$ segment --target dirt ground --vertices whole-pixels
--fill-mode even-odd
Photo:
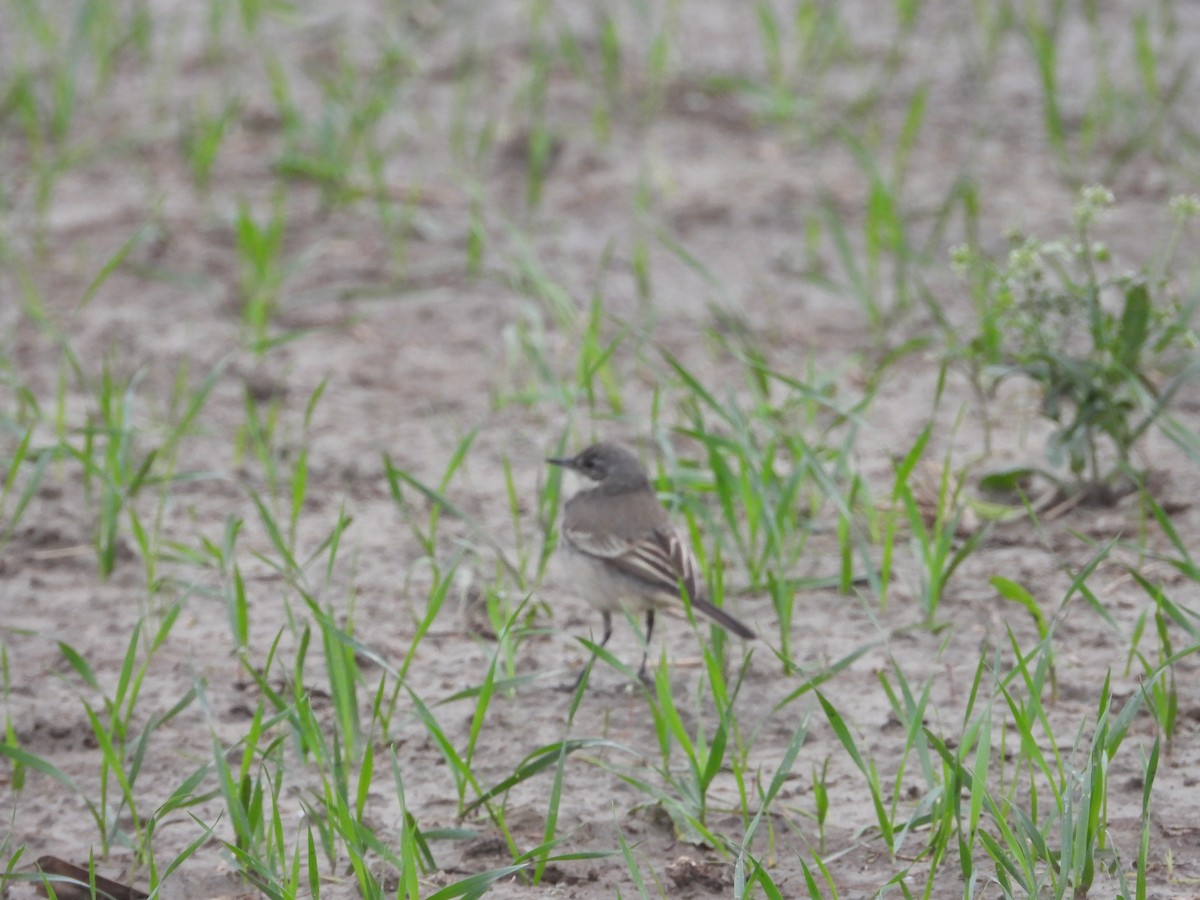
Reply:
[[[240,736],[258,698],[234,651],[219,574],[182,561],[171,543],[196,548],[242,518],[238,557],[250,602],[250,657],[263,660],[282,629],[279,658],[292,659],[297,639],[286,618],[303,608],[268,562],[273,547],[245,487],[270,492],[265,472],[245,444],[246,397],[278,402],[280,459],[307,447],[309,475],[297,547],[315,551],[343,509],[354,519],[320,600],[354,622],[356,636],[393,666],[403,659],[426,601],[430,565],[390,495],[381,456],[432,485],[469,431],[476,439],[447,493],[514,558],[520,554],[504,481],[510,464],[522,539],[540,551],[537,497],[563,429],[572,449],[600,436],[628,441],[653,462],[663,438],[686,460],[697,448],[670,429],[688,424],[664,350],[715,389],[743,397],[744,368],[712,335],[744,328],[778,369],[802,380],[820,372],[845,400],[859,394],[878,361],[864,309],[837,285],[846,281],[829,235],[809,246],[824,203],[860,233],[870,180],[838,128],[847,128],[889,167],[914,90],[930,92],[901,187],[909,227],[925,239],[957,179],[975,184],[982,246],[999,251],[1010,226],[1049,238],[1068,227],[1077,189],[1045,141],[1039,85],[1026,48],[1010,33],[984,68],[967,3],[927,3],[895,73],[883,78],[894,14],[869,1],[839,4],[851,48],[825,71],[793,123],[764,119],[754,93],[713,89],[718,77],[763,76],[756,16],[734,3],[674,5],[670,71],[652,116],[632,100],[618,105],[607,142],[595,139],[593,97],[563,63],[550,69],[544,114],[558,142],[537,208],[527,206],[528,68],[535,52],[527,4],[417,4],[406,15],[359,1],[338,9],[306,5],[264,20],[258,42],[242,37],[231,15],[215,40],[193,5],[153,0],[150,62],[129,51],[75,115],[78,160],[63,169],[40,212],[34,149],[11,117],[1,120],[6,271],[0,274],[0,356],[10,363],[0,400],[9,415],[23,383],[45,415],[34,444],[53,443],[63,341],[94,380],[105,363],[139,385],[131,415],[149,445],[167,415],[181,364],[190,387],[224,366],[195,426],[181,443],[177,471],[199,473],[173,485],[162,513],[157,594],[126,528],[112,577],[100,578],[92,545],[96,513],[79,466],[56,462],[0,554],[0,609],[9,688],[3,703],[18,744],[96,792],[99,755],[83,702],[103,703],[66,664],[59,641],[80,652],[106,689],[116,682],[130,633],[182,598],[183,608],[140,691],[137,720],[164,712],[200,684],[209,718],[198,702],[155,732],[136,784],[147,810],[211,755],[213,739]],[[865,592],[799,591],[792,638],[800,666],[811,673],[870,643],[864,655],[822,686],[866,752],[889,774],[905,742],[879,680],[895,663],[913,686],[932,681],[928,726],[956,736],[980,655],[990,649],[1011,664],[1009,629],[1025,648],[1038,640],[1030,617],[999,599],[987,579],[998,573],[1028,586],[1050,614],[1102,544],[1124,540],[1088,579],[1116,627],[1075,597],[1057,628],[1060,697],[1049,712],[1059,741],[1086,744],[1106,674],[1120,703],[1138,691],[1139,669],[1126,666],[1132,628],[1148,602],[1129,564],[1197,610],[1196,582],[1129,547],[1170,548],[1132,499],[1111,508],[1078,507],[1035,527],[1025,519],[998,524],[953,577],[933,631],[918,626],[916,562],[904,551],[886,610]],[[803,676],[781,677],[774,614],[767,596],[735,593],[728,602],[759,632],[737,712],[767,779],[804,715],[809,730],[774,824],[773,877],[789,897],[807,893],[799,864],[817,844],[811,774],[827,760],[830,809],[823,854],[841,897],[873,896],[902,865],[878,841],[866,782],[809,696],[772,712]],[[355,91],[397,64],[404,73],[383,114],[383,184],[401,214],[402,254],[381,226],[374,199],[332,204],[319,183],[279,175],[288,129],[257,49],[275,52],[300,117],[319,124],[323,79],[350,64]],[[600,764],[568,764],[559,823],[563,853],[615,849],[618,832],[634,844],[652,895],[713,897],[731,892],[729,858],[685,840],[645,795],[613,774],[638,763],[599,751]],[[981,416],[962,373],[952,372],[935,409],[939,362],[933,321],[918,305],[890,325],[889,344],[927,335],[935,343],[895,360],[866,410],[852,457],[881,504],[890,494],[894,465],[934,418],[930,457],[965,464],[981,454]],[[576,638],[598,624],[553,564],[531,594],[540,631],[520,645],[517,673],[536,677],[493,701],[481,740],[480,781],[502,779],[535,747],[565,737],[567,696],[553,689],[585,660]],[[1200,658],[1178,663],[1179,733],[1160,765],[1153,796],[1151,897],[1200,897]],[[461,519],[445,518],[440,552],[466,548],[457,584],[409,672],[415,692],[432,702],[478,684],[493,650],[476,601],[497,580],[496,556]],[[1197,189],[1197,154],[1159,146],[1111,169],[1103,147],[1080,166],[1083,183],[1104,178],[1118,200],[1101,227],[1115,253],[1136,262],[1162,244],[1169,196]],[[534,341],[562,379],[572,378],[579,344],[536,288],[538,270],[580,311],[599,292],[606,340],[635,323],[613,356],[625,406],[564,407],[541,381],[521,341]],[[272,333],[301,332],[260,355],[245,348],[235,222],[240,202],[264,219],[279,202],[286,218],[282,296]],[[9,849],[85,861],[97,832],[78,795],[33,772],[22,792],[10,791]],[[460,827],[443,756],[415,716],[398,716],[389,737],[405,772],[408,804],[423,828]],[[601,665],[570,733],[609,738],[656,760],[658,747],[644,699]],[[1110,838],[1127,863],[1137,857],[1143,761],[1154,727],[1144,715],[1110,766]],[[628,863],[619,855],[557,865],[555,884],[498,883],[488,896],[634,897]],[[1184,545],[1200,548],[1200,473],[1173,444],[1153,434],[1145,447]],[[996,445],[987,466],[1041,461],[1045,431],[1031,416],[1037,400],[1018,387],[990,407]],[[234,96],[239,103],[206,190],[197,187],[180,148],[190,112]],[[434,886],[512,861],[487,819],[470,819],[478,838],[437,844]],[[209,842],[168,880],[164,897],[247,895],[221,846]],[[1094,84],[1089,28],[1070,3],[1059,52],[1062,97],[1082,106]],[[967,237],[955,211],[926,272],[929,289],[954,320],[967,320],[971,299],[949,267],[948,248]],[[656,634],[685,709],[701,675],[695,631],[668,617]],[[523,847],[541,842],[548,775],[513,790],[506,818]],[[621,5],[625,98],[645,97],[647,37],[632,6]],[[838,566],[833,516],[810,541],[796,577],[833,577]],[[596,10],[584,3],[556,8],[548,21],[592,52],[599,38]],[[1119,60],[1126,53],[1135,3],[1110,3],[1097,14]],[[96,399],[67,377],[61,415],[72,436],[96,413]],[[733,780],[720,775],[713,788],[713,829],[740,835]],[[368,820],[383,834],[399,833],[399,807],[383,786],[371,791]],[[154,846],[167,859],[199,834],[182,814],[162,824]],[[1200,5],[1175,7],[1177,47],[1200,48]],[[140,228],[148,229],[86,304],[79,301],[105,262]],[[468,734],[471,700],[438,709],[456,741]],[[621,622],[611,647],[621,659],[636,660],[636,640]],[[297,822],[309,784],[284,792],[285,822]],[[708,866],[713,878],[671,878],[683,856]],[[961,896],[964,884],[945,868],[931,896]],[[1195,390],[1176,409],[1183,424],[1200,431]],[[649,315],[635,274],[642,247],[652,287]],[[485,235],[479,272],[467,270],[472,228]],[[99,869],[119,878],[131,856],[118,846]],[[212,823],[223,808],[218,796],[190,811]],[[330,879],[326,896],[354,896],[353,879]],[[1175,111],[1196,109],[1194,78]],[[830,281],[804,277],[815,256]],[[307,432],[304,409],[324,384]],[[477,151],[450,152],[459,132]],[[1,462],[16,444],[1,434]],[[469,89],[457,76],[476,65]]]

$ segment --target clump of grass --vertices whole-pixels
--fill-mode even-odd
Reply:
[[[11,451],[7,467],[3,472],[3,482],[0,486],[0,552],[15,531],[25,511],[36,494],[44,477],[46,469],[54,455],[52,450],[37,450],[30,445],[36,426],[32,425],[25,429],[19,441]],[[28,470],[23,470],[22,466],[28,466]]]
[[[553,346],[546,328],[544,310],[533,301],[524,305],[523,314],[517,322],[505,328],[503,335],[512,389],[497,391],[494,403],[500,407],[513,403],[530,405],[549,399],[567,411],[583,405],[599,414],[620,414],[626,406],[613,357],[625,341],[630,329],[628,325],[619,325],[614,336],[608,337],[609,324],[605,315],[602,295],[597,287],[586,309],[586,315],[577,315],[569,305],[558,307],[548,304],[559,319],[558,324],[579,337],[571,343],[578,348],[575,356],[573,377],[560,374],[560,370],[567,362]],[[559,317],[564,308],[567,314]]]
[[[239,297],[247,340],[256,352],[261,353],[270,346],[268,332],[281,300],[284,275],[283,255],[286,219],[284,196],[280,192],[275,199],[271,215],[262,221],[257,220],[246,201],[240,205],[235,224],[236,245],[240,271]]]
[[[1200,459],[1195,437],[1170,417],[1170,408],[1181,388],[1200,373],[1194,350],[1200,343],[1192,324],[1200,292],[1181,289],[1172,272],[1173,259],[1186,221],[1200,215],[1200,200],[1192,196],[1171,201],[1176,225],[1159,258],[1133,271],[1118,269],[1108,248],[1094,238],[1093,227],[1102,210],[1114,202],[1107,188],[1085,188],[1075,211],[1075,234],[1070,238],[1046,241],[1014,234],[1009,255],[1001,261],[964,246],[955,252],[955,263],[971,283],[977,310],[975,332],[960,351],[981,396],[988,397],[1002,381],[1018,376],[1031,380],[1041,391],[1040,414],[1055,426],[1046,449],[1050,470],[1043,473],[1072,493],[1083,492],[1088,498],[1109,503],[1132,485],[1142,484],[1144,473],[1135,467],[1134,453],[1152,427],[1158,427],[1195,459]],[[1064,480],[1057,474],[1065,468],[1070,476]]]
[[[146,619],[139,619],[130,635],[115,688],[107,692],[88,660],[66,642],[57,642],[66,664],[83,682],[77,690],[98,751],[99,783],[97,798],[48,759],[22,747],[11,717],[6,716],[4,737],[0,742],[0,755],[12,765],[11,787],[14,804],[28,786],[25,775],[29,770],[52,779],[81,800],[97,830],[102,857],[119,843],[133,849],[135,868],[147,866],[153,888],[196,850],[204,838],[197,840],[161,870],[154,851],[155,832],[172,812],[204,801],[195,792],[205,774],[205,766],[189,775],[159,807],[150,810],[143,803],[147,793],[137,783],[152,740],[160,728],[185,711],[196,697],[189,690],[174,705],[147,718],[145,704],[139,709],[139,697],[154,656],[163,648],[183,606],[177,603],[169,610],[156,631],[143,630]],[[7,880],[40,880],[40,875],[17,874],[13,871],[24,848],[16,848],[5,872],[0,877],[0,891],[5,891]],[[0,676],[6,702],[10,685],[7,648],[0,643]],[[0,851],[7,849],[8,836],[0,844]],[[99,696],[101,704],[87,698]]]
[[[902,522],[908,525],[912,538],[912,547],[919,564],[920,582],[917,594],[927,627],[935,627],[937,609],[956,570],[977,548],[986,534],[972,523],[973,513],[963,502],[963,479],[952,476],[949,455],[942,465],[916,472],[932,435],[932,425],[927,425],[913,446],[897,466],[893,492],[893,503],[903,515],[895,514],[887,518],[884,534],[881,573],[882,586],[881,605],[886,605],[897,527]]]
[[[240,111],[237,100],[227,100],[215,114],[201,104],[196,105],[185,120],[183,131],[180,138],[181,151],[189,166],[196,188],[201,192],[206,192],[210,189],[212,173],[222,145],[231,125],[235,122]]]
[[[162,518],[172,482],[189,476],[176,471],[179,446],[192,427],[224,367],[221,363],[194,389],[188,389],[186,367],[180,368],[176,408],[168,410],[168,420],[161,429],[146,428],[139,420],[140,373],[124,379],[106,362],[99,377],[93,384],[79,367],[78,360],[68,354],[84,387],[94,392],[95,411],[78,435],[64,436],[57,446],[43,451],[34,462],[34,469],[15,511],[20,514],[42,475],[46,460],[51,454],[79,462],[85,494],[96,515],[94,542],[101,576],[108,578],[116,568],[121,544],[121,520],[127,519],[129,530],[144,564],[147,585],[153,588],[157,584],[156,563],[159,556]],[[150,486],[159,490],[153,517],[146,517],[138,507],[138,496]]]
[[[1192,71],[1191,61],[1175,37],[1174,13],[1169,5],[1156,10],[1140,9],[1123,18],[1106,18],[1098,5],[1084,4],[1080,9],[1087,26],[1089,44],[1086,54],[1093,74],[1084,85],[1072,84],[1064,76],[1072,68],[1071,59],[1080,55],[1077,50],[1065,51],[1064,36],[1072,10],[1067,3],[1025,4],[1018,10],[1007,10],[994,20],[993,33],[1012,28],[1026,46],[1041,92],[1042,123],[1046,141],[1065,176],[1079,184],[1089,169],[1108,179],[1135,160],[1151,154],[1169,156],[1176,111]],[[1121,50],[1126,47],[1132,56],[1133,64]]]
[[[872,515],[853,466],[852,450],[858,435],[859,416],[868,399],[845,404],[835,395],[828,377],[811,369],[803,379],[774,368],[760,348],[748,340],[728,348],[739,356],[748,389],[740,394],[727,385],[711,390],[700,376],[668,353],[663,354],[682,391],[679,412],[687,424],[676,429],[680,436],[693,440],[704,457],[704,466],[681,464],[673,476],[678,487],[668,503],[679,506],[702,566],[714,573],[709,590],[724,591],[724,560],[746,580],[738,589],[768,591],[779,622],[780,659],[788,669],[792,664],[792,618],[797,588],[833,584],[846,593],[857,580],[868,581],[876,593],[883,593],[857,515]],[[825,516],[835,516],[838,550],[835,572],[812,577],[798,575],[799,562]],[[711,547],[702,537],[716,538]]]

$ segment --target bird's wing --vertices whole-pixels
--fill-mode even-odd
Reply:
[[[701,599],[699,568],[693,553],[671,526],[661,526],[633,540],[613,535],[600,535],[579,529],[566,528],[564,534],[569,543],[579,552],[606,561],[617,569],[655,589],[677,594],[682,583],[690,598]]]

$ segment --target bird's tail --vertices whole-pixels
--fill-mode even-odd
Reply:
[[[725,629],[746,640],[754,640],[757,636],[754,631],[721,608],[704,599],[693,599],[691,605],[693,610],[708,617]]]

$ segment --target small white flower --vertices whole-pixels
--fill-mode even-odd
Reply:
[[[1082,189],[1079,202],[1075,206],[1074,212],[1077,224],[1082,229],[1086,229],[1095,218],[1099,212],[1114,203],[1114,195],[1108,188],[1101,185],[1092,185]]]
[[[1168,207],[1171,214],[1181,221],[1200,216],[1200,196],[1192,194],[1183,194],[1172,197],[1169,202]]]

